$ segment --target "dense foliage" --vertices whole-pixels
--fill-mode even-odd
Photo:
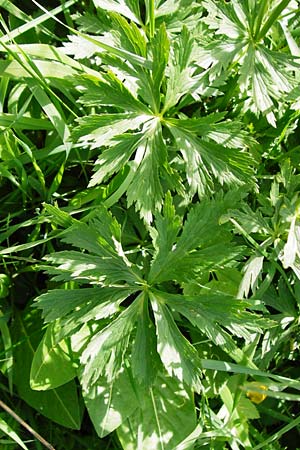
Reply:
[[[300,2],[289,0],[125,0],[11,1],[2,0],[0,45],[0,180],[2,203],[0,211],[0,398],[57,449],[191,450],[202,449],[295,449],[300,423],[298,411],[299,391],[300,220],[299,115],[300,46],[299,42]],[[0,411],[0,448],[42,449],[41,444],[15,422],[6,410]]]

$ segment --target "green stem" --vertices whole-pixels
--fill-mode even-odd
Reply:
[[[268,19],[263,26],[259,32],[258,28],[255,36],[256,42],[260,41],[267,33],[274,23],[278,18],[283,10],[287,7],[290,2],[290,0],[282,0],[277,6],[271,13]]]
[[[291,286],[290,285],[288,278],[284,270],[276,260],[269,255],[269,253],[258,244],[235,219],[231,218],[229,220],[253,246],[258,252],[268,260],[270,260],[281,275],[285,282],[287,287],[291,294],[294,299],[296,300],[295,294]]]
[[[9,385],[9,391],[12,396],[13,393],[13,382],[12,378],[13,362],[12,343],[9,329],[7,324],[5,320],[4,319],[4,315],[0,309],[0,333],[2,336],[3,343],[4,347],[6,362],[6,367]]]
[[[149,24],[149,32],[150,38],[151,40],[154,36],[155,30],[155,9],[154,0],[148,0],[147,3],[147,16]]]

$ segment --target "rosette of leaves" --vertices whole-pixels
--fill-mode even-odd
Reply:
[[[195,407],[192,392],[202,392],[202,376],[200,356],[189,335],[189,330],[197,330],[215,346],[219,347],[237,362],[248,361],[247,357],[234,338],[250,342],[253,334],[261,333],[267,322],[251,310],[252,304],[217,290],[184,295],[183,286],[201,274],[210,273],[217,268],[236,264],[244,249],[234,243],[227,224],[219,226],[219,217],[241,198],[235,191],[212,200],[205,200],[189,209],[185,220],[176,213],[170,194],[166,195],[162,212],[155,215],[155,225],[148,227],[152,243],[129,254],[122,248],[122,227],[103,206],[99,207],[88,223],[76,221],[64,231],[62,241],[79,249],[59,251],[46,257],[48,271],[56,282],[76,282],[78,289],[56,289],[42,295],[35,300],[49,326],[34,358],[31,373],[31,386],[36,389],[48,389],[64,383],[74,376],[74,363],[80,381],[85,402],[99,436],[103,436],[118,428],[121,442],[136,448],[173,449],[191,433],[195,426]],[[60,373],[55,369],[55,358],[59,358]]]
[[[92,149],[97,155],[93,175],[88,186],[93,186],[107,181],[123,170],[126,174],[120,189],[121,194],[126,192],[128,205],[135,204],[142,217],[150,224],[154,211],[160,211],[164,195],[168,190],[191,199],[196,193],[201,198],[214,191],[215,185],[240,185],[251,182],[253,175],[254,161],[249,150],[253,142],[241,129],[238,121],[231,122],[224,113],[217,112],[209,115],[194,106],[203,96],[214,95],[218,92],[217,87],[209,84],[207,70],[199,69],[197,62],[199,51],[197,43],[185,25],[171,40],[163,22],[156,32],[146,34],[134,19],[131,23],[115,11],[108,14],[112,31],[105,31],[99,36],[88,35],[92,48],[88,46],[87,53],[83,54],[86,37],[78,36],[65,46],[65,51],[78,58],[93,57],[99,69],[99,78],[84,74],[74,78],[77,88],[82,94],[79,100],[87,114],[78,119],[78,126],[73,129],[72,136],[77,146]]]
[[[198,62],[203,68],[209,68],[210,81],[222,75],[232,76],[235,81],[231,94],[243,100],[242,112],[253,111],[256,115],[263,114],[271,125],[276,127],[276,113],[280,108],[282,101],[297,83],[299,71],[299,48],[291,35],[287,30],[287,23],[293,23],[297,13],[298,5],[296,1],[282,0],[273,1],[265,0],[258,2],[251,0],[244,1],[234,0],[227,2],[206,0],[202,4],[208,15],[202,19],[213,33],[213,39],[209,39],[207,32],[198,38],[204,43],[204,49],[200,50]],[[284,45],[285,52],[281,51]],[[282,36],[279,40],[277,35]]]

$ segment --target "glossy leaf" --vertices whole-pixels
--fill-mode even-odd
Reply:
[[[147,391],[143,395],[140,400],[140,406],[118,429],[118,436],[123,446],[127,450],[172,450],[190,434],[195,429],[195,411],[191,393],[184,388],[177,380],[163,374],[159,374],[154,385]],[[192,450],[192,445],[185,449]]]
[[[79,429],[81,422],[81,414],[75,381],[71,381],[63,386],[43,392],[33,391],[30,387],[30,372],[35,350],[40,339],[41,327],[41,320],[37,310],[26,313],[22,318],[20,315],[16,318],[13,330],[14,343],[19,339],[22,344],[17,346],[14,354],[15,360],[14,364],[15,372],[14,381],[18,393],[21,398],[40,413],[59,424],[72,429]]]
[[[113,381],[108,381],[106,377],[99,377],[96,384],[92,384],[87,386],[86,390],[83,390],[83,396],[88,412],[96,431],[100,438],[105,436],[119,427],[133,412],[138,407],[138,403],[131,378],[127,373],[127,369],[123,368]]]
[[[54,338],[55,334],[60,326],[60,322],[54,322],[53,324],[49,325],[44,336],[39,345],[34,355],[31,367],[30,378],[30,385],[33,390],[44,390],[56,388],[59,386],[63,385],[76,377],[76,368],[72,361],[71,350],[70,346],[66,341],[62,341],[57,344]]]

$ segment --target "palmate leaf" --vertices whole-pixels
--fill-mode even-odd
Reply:
[[[167,199],[164,212],[165,216],[157,214],[157,230],[152,233],[156,250],[148,277],[148,283],[160,283],[164,281],[171,280],[185,281],[194,277],[193,270],[208,263],[208,266],[214,262],[236,257],[239,251],[235,246],[230,245],[230,237],[225,228],[218,224],[223,211],[224,212],[240,198],[240,194],[235,191],[228,193],[225,197],[213,200],[204,200],[199,204],[192,208],[188,214],[179,237],[177,235],[181,227],[170,204],[170,199]]]
[[[272,49],[265,38],[280,15],[289,2],[285,1],[277,2],[243,2],[236,0],[229,3],[218,2],[218,3],[208,0],[202,3],[209,14],[202,20],[221,37],[208,44],[204,50],[199,52],[199,65],[205,68],[211,67],[209,71],[211,81],[217,77],[225,70],[238,64],[238,82],[242,94],[246,94],[248,98],[243,107],[244,111],[251,109],[255,114],[264,114],[271,125],[276,126],[276,118],[273,111],[284,94],[291,91],[296,82],[293,73],[299,70],[299,66],[293,56],[280,53],[276,49]]]
[[[128,261],[121,247],[121,229],[116,220],[103,208],[98,209],[98,214],[87,223],[73,223],[63,233],[63,242],[82,248],[84,252],[67,250],[51,255],[47,258],[55,266],[48,272],[56,274],[61,280],[73,279],[80,283],[97,284],[94,288],[67,290],[55,290],[39,297],[37,303],[47,321],[53,322],[59,318],[59,327],[52,336],[46,352],[37,351],[36,358],[37,363],[32,366],[32,385],[41,388],[39,373],[43,375],[48,353],[54,355],[64,340],[71,337],[71,346],[75,359],[81,361],[78,373],[85,402],[100,437],[121,426],[120,437],[125,443],[124,430],[132,419],[132,427],[143,417],[138,435],[134,441],[131,433],[127,436],[129,448],[138,441],[141,448],[170,448],[171,442],[177,445],[194,429],[194,409],[189,389],[201,392],[202,365],[198,352],[178,326],[178,322],[185,327],[188,323],[229,354],[237,362],[251,362],[237,345],[233,336],[251,343],[252,335],[262,332],[263,327],[272,325],[249,311],[250,304],[226,294],[212,291],[207,295],[191,295],[171,294],[168,290],[169,281],[183,282],[194,278],[196,272],[202,269],[208,272],[222,262],[236,257],[236,249],[230,242],[230,234],[227,230],[228,224],[219,225],[219,219],[240,201],[241,193],[234,191],[211,200],[205,200],[191,208],[184,223],[177,215],[170,194],[166,195],[162,213],[157,213],[155,225],[150,228],[154,249],[153,261],[149,271],[147,262],[143,270]],[[165,412],[176,399],[181,400],[182,408],[186,410],[191,428],[177,431],[164,437]],[[166,399],[161,393],[161,387],[167,389],[169,381],[176,390],[172,401]],[[64,378],[62,373],[42,383],[44,388],[53,386]],[[162,370],[167,372],[164,383],[160,384]],[[152,419],[148,418],[145,408],[150,411]],[[127,394],[131,400],[130,404],[124,400]],[[153,416],[153,408],[160,414]],[[67,370],[65,377],[73,375]]]
[[[183,195],[183,184],[177,173],[177,167],[174,161],[174,150],[181,154],[184,161],[190,197],[197,193],[201,197],[212,190],[216,179],[222,184],[242,184],[251,181],[253,160],[247,149],[254,143],[240,129],[238,123],[223,120],[225,114],[219,113],[196,119],[185,119],[183,114],[176,111],[180,102],[188,102],[190,98],[197,98],[204,93],[208,95],[206,78],[207,74],[199,73],[197,44],[185,26],[179,36],[171,42],[162,24],[153,38],[148,40],[145,55],[145,48],[134,48],[134,42],[138,32],[136,26],[129,23],[114,13],[112,19],[116,24],[119,46],[125,40],[128,50],[144,57],[152,64],[143,68],[127,62],[115,55],[100,55],[106,70],[100,77],[83,76],[75,78],[83,95],[80,100],[85,107],[98,107],[100,113],[78,119],[79,124],[73,131],[73,139],[81,146],[88,146],[93,149],[100,148],[100,154],[95,163],[95,172],[90,182],[90,186],[101,183],[127,166],[130,167],[130,176],[126,182],[128,205],[134,204],[148,224],[152,221],[153,213],[160,210],[165,191],[169,188]],[[167,117],[175,111],[175,118]],[[108,107],[115,112],[107,113]]]
[[[197,192],[200,198],[211,191],[213,187],[213,179],[212,174],[222,184],[244,184],[252,181],[254,161],[250,154],[242,150],[231,148],[235,145],[240,146],[244,139],[243,134],[233,137],[234,133],[230,133],[230,125],[225,132],[222,124],[219,130],[217,126],[210,133],[209,124],[207,131],[202,133],[208,137],[219,141],[221,145],[200,138],[196,135],[186,129],[186,127],[194,128],[193,120],[189,121],[183,121],[183,126],[181,126],[181,120],[174,120],[166,122],[174,138],[175,145],[182,156],[186,166],[187,181],[190,187],[190,194],[193,195]],[[203,126],[205,122],[201,124],[201,119],[197,122]],[[232,145],[227,148],[226,144]],[[201,127],[198,133],[201,134]]]

